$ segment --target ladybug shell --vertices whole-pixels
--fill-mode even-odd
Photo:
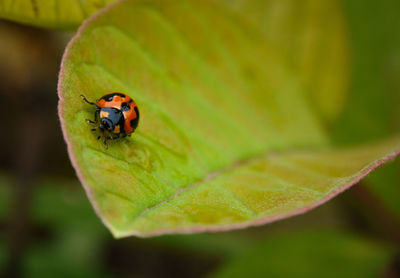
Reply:
[[[123,113],[124,119],[124,132],[127,134],[131,134],[137,128],[139,120],[139,113],[138,108],[136,104],[133,99],[126,95],[122,93],[111,93],[104,96],[97,101],[97,105],[101,108],[114,108],[119,110]]]

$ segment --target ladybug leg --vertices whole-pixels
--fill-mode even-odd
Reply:
[[[114,137],[110,136],[109,138],[110,140],[114,140],[120,138],[121,133],[120,135],[120,133],[118,134]]]
[[[104,137],[104,138],[103,142],[106,148],[107,149],[108,149],[107,138],[108,137]]]
[[[95,121],[89,120],[91,119],[86,119],[87,122],[91,124],[94,124],[98,122],[98,118],[99,110],[98,108],[95,113],[94,120]]]
[[[97,123],[98,122],[98,118],[100,111],[100,110],[98,107],[95,113],[94,122]]]

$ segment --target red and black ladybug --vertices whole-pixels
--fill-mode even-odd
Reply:
[[[110,93],[102,97],[94,103],[87,100],[85,96],[81,95],[82,99],[89,104],[97,107],[94,116],[94,121],[87,119],[88,122],[92,124],[97,124],[100,120],[100,125],[91,129],[92,131],[101,130],[104,139],[103,142],[107,147],[107,140],[113,140],[122,137],[130,136],[130,134],[134,132],[138,125],[139,119],[139,112],[136,104],[133,99],[125,94],[117,92]],[[100,134],[98,138],[99,140],[102,136]]]

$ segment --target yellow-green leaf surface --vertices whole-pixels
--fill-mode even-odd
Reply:
[[[299,80],[305,88],[303,93],[312,106],[314,113],[318,114],[322,121],[330,124],[338,117],[346,100],[349,72],[351,67],[348,59],[349,53],[347,42],[348,38],[347,25],[343,15],[341,1],[333,0],[322,1],[318,0],[305,0],[301,1],[291,0],[265,0],[261,1],[253,0],[214,0],[222,2],[253,24],[260,26],[269,43],[279,48],[288,60],[290,66],[297,72]]]
[[[285,52],[271,44],[262,31],[233,14],[224,6],[207,1],[174,1],[140,0],[136,1],[123,1],[103,11],[84,24],[68,47],[63,60],[59,83],[60,104],[59,111],[65,137],[72,162],[98,214],[116,238],[131,235],[148,236],[166,233],[183,233],[224,230],[265,223],[303,212],[322,203],[356,182],[374,168],[397,153],[400,146],[400,138],[395,137],[384,142],[341,150],[329,149],[329,141],[306,97],[299,73],[288,62]],[[111,91],[125,92],[135,99],[141,113],[139,127],[132,137],[114,141],[107,150],[91,131],[84,119],[93,117],[94,109],[81,100],[80,93],[93,100]]]
[[[87,18],[97,11],[115,0],[0,0],[0,18],[3,18],[27,24],[49,28],[70,29],[75,29]]]

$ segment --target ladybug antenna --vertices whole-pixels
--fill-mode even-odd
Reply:
[[[97,107],[98,108],[100,107],[95,103],[91,102],[88,100],[87,99],[84,95],[80,95],[82,99],[83,100],[87,103],[91,105],[93,105]]]

